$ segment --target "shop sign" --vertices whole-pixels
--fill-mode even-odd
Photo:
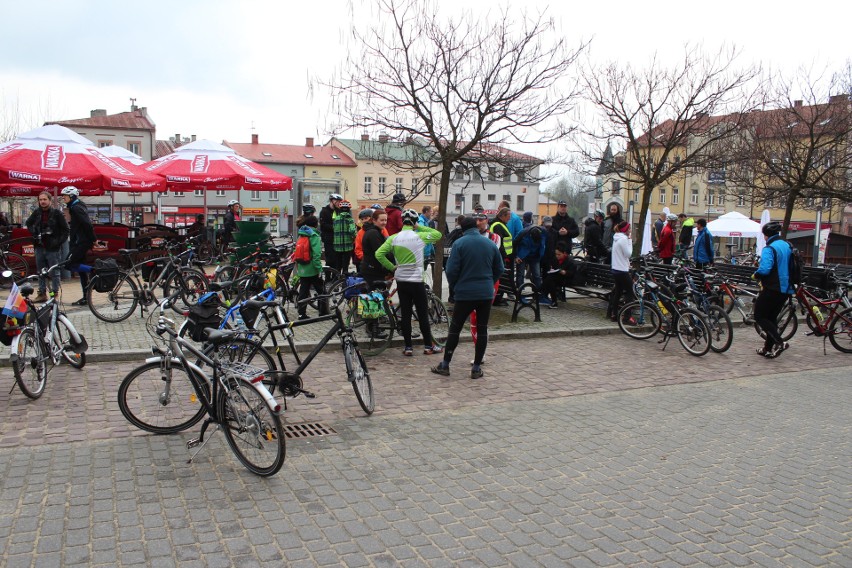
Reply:
[[[163,213],[177,213],[179,208],[176,206],[161,206],[159,210]]]
[[[270,214],[270,208],[245,208],[241,210],[242,215],[251,216],[264,216]]]

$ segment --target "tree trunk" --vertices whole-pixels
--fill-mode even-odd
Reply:
[[[633,245],[633,257],[640,256],[643,236],[647,215],[649,208],[652,192],[647,186],[643,186],[642,191],[642,201],[636,230],[631,233],[635,236],[638,235],[638,240],[635,241]],[[632,219],[627,221],[632,222]]]
[[[452,162],[445,159],[442,164],[440,181],[439,200],[438,229],[443,233],[444,226],[446,228],[447,209],[449,206],[449,187],[452,171]],[[443,279],[443,239],[435,244],[435,264],[433,268],[433,283],[432,288],[434,293],[440,298],[442,297]]]
[[[798,188],[791,188],[788,194],[785,206],[785,210],[781,235],[783,239],[787,239],[788,228],[796,200],[799,194]]]

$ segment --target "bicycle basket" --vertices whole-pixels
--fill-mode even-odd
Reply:
[[[140,272],[142,277],[145,282],[149,282],[153,280],[156,280],[163,268],[166,262],[164,259],[156,258],[145,262],[140,268]]]
[[[371,294],[360,294],[358,300],[358,314],[364,319],[377,319],[386,315],[383,304],[383,299],[381,295],[377,293]]]
[[[93,266],[95,276],[93,284],[95,291],[102,293],[110,292],[115,287],[118,282],[119,276],[119,268],[116,259],[108,258],[106,259],[96,259]]]

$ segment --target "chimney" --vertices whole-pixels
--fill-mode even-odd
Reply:
[[[259,143],[259,135],[257,134],[252,134],[251,143],[251,144],[256,145]]]
[[[181,135],[178,133],[176,134],[175,135],[175,147],[177,147],[181,145],[182,143]]]
[[[379,142],[382,143],[387,143],[389,138],[387,134],[380,134],[379,137]]]
[[[306,144],[305,142],[306,147],[310,147],[309,148],[314,146],[314,139],[311,137],[306,137]]]
[[[369,134],[362,134],[361,137],[361,141],[369,141]]]
[[[849,95],[843,94],[839,95],[834,95],[829,97],[829,102],[830,104],[841,103],[849,100]]]
[[[144,117],[148,117],[147,111],[147,107],[137,107],[138,112]]]
[[[106,109],[95,109],[90,111],[90,117],[94,118],[95,117],[104,117],[108,114],[107,113]]]
[[[196,135],[194,134],[192,135],[191,136],[191,142],[195,142],[196,140]]]
[[[795,108],[799,108],[803,106],[803,100],[795,100],[794,102],[794,106]]]

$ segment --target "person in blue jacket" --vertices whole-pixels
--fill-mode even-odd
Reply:
[[[763,249],[759,266],[753,277],[761,283],[761,289],[754,303],[754,315],[756,323],[766,334],[764,346],[756,350],[758,354],[767,358],[776,358],[790,345],[782,340],[778,328],[777,319],[783,307],[795,290],[790,281],[789,269],[792,247],[788,242],[780,238],[781,224],[777,222],[770,222],[763,226],[762,231],[767,240],[767,244]]]
[[[498,208],[498,211],[504,207],[509,209],[511,211],[509,220],[506,224],[513,239],[523,230],[524,226],[522,219],[512,210],[510,202],[506,200],[502,200]]]
[[[445,273],[448,281],[454,292],[455,302],[452,321],[450,325],[442,362],[431,369],[433,373],[446,376],[450,376],[450,364],[464,324],[472,312],[476,312],[478,337],[475,346],[475,354],[471,371],[471,379],[480,379],[483,375],[481,364],[484,358],[487,345],[487,327],[494,295],[494,287],[504,270],[503,260],[498,247],[488,238],[481,235],[477,227],[477,214],[466,218],[462,221],[463,235],[454,243]]]
[[[524,284],[526,267],[529,267],[530,278],[537,291],[541,289],[542,284],[541,269],[541,261],[544,256],[547,243],[547,236],[542,226],[532,225],[521,231],[514,243],[516,254],[516,284],[519,289]]]
[[[699,218],[695,223],[698,233],[696,237],[693,249],[693,259],[697,267],[700,269],[713,264],[715,255],[713,243],[713,236],[707,228],[707,221],[703,218]]]

